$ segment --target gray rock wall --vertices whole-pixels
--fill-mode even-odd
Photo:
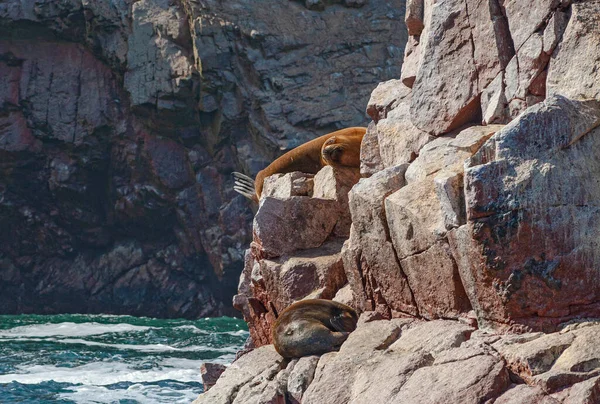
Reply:
[[[377,82],[399,76],[406,38],[403,1],[306,2],[285,1],[105,0],[10,0],[0,3],[0,280],[0,307],[3,312],[104,312],[142,315],[194,317],[227,313],[243,263],[243,251],[250,242],[251,206],[233,191],[230,172],[236,170],[254,174],[286,149],[334,129],[367,123],[363,110]]]

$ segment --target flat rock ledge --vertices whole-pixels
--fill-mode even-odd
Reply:
[[[600,402],[600,347],[595,339],[600,332],[600,322],[584,322],[569,324],[556,333],[545,334],[540,332],[516,335],[496,335],[483,332],[459,321],[449,320],[424,321],[414,319],[368,320],[375,317],[371,311],[362,315],[357,329],[342,346],[340,351],[292,360],[285,360],[277,354],[272,345],[264,345],[242,356],[227,369],[212,388],[195,400],[194,404],[225,404],[326,403],[335,404],[358,403],[451,403],[522,404],[526,403],[579,404]]]

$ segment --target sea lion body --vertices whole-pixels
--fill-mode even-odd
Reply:
[[[272,328],[273,343],[278,353],[285,358],[297,358],[310,355],[319,355],[338,349],[356,327],[358,317],[355,311],[350,307],[334,301],[319,299],[310,299],[297,302],[285,309],[277,319]]]
[[[326,165],[331,165],[335,167],[360,167],[360,145],[367,128],[359,127],[352,127],[339,130],[322,136],[305,143],[287,152],[275,160],[269,166],[257,173],[255,181],[242,174],[236,173],[236,185],[235,189],[243,195],[258,202],[262,193],[264,178],[279,173],[287,173],[298,171],[311,174],[315,174]]]

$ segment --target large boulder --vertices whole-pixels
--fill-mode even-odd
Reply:
[[[274,308],[279,312],[283,311],[286,307],[297,301],[307,297],[314,298],[332,299],[336,294],[347,282],[340,253],[343,241],[338,238],[325,243],[322,247],[298,252],[292,256],[286,256],[271,260],[265,259],[260,261],[259,275],[255,272],[254,276],[260,276],[264,279],[265,289]]]
[[[416,71],[410,108],[411,119],[414,125],[425,132],[435,135],[446,133],[466,123],[476,121],[481,114],[480,95],[483,90],[505,66],[513,51],[509,45],[508,28],[500,7],[494,1],[486,2],[454,0],[436,4],[425,3],[425,21],[424,30],[420,36],[419,51],[412,52],[420,58],[416,65]]]
[[[363,178],[354,186],[349,195],[350,210],[352,215],[352,226],[349,239],[344,245],[342,252],[346,274],[356,300],[358,308],[362,310],[379,310],[387,317],[392,316],[391,312],[417,314],[416,307],[404,273],[401,268],[392,245],[385,216],[384,198],[405,185],[404,175],[407,165],[403,164],[381,171],[369,178]]]
[[[260,246],[261,255],[265,257],[277,257],[301,249],[307,249],[319,247],[331,234],[340,214],[335,200],[298,196],[294,196],[287,199],[268,197],[263,198],[253,223],[255,243]]]
[[[385,213],[391,239],[400,264],[407,277],[409,286],[414,296],[420,315],[426,318],[457,318],[460,314],[470,311],[470,304],[464,291],[455,261],[451,253],[446,236],[448,230],[458,227],[464,222],[464,206],[462,186],[463,161],[477,151],[480,146],[501,127],[492,125],[485,127],[472,127],[461,132],[455,137],[440,137],[424,146],[419,156],[408,168],[406,172],[407,184],[396,191],[385,199]]]
[[[597,179],[600,169],[596,152],[600,139],[600,103],[596,101],[575,101],[559,96],[554,96],[528,110],[496,134],[469,160],[465,175],[465,196],[467,223],[449,234],[450,243],[456,255],[462,280],[481,325],[517,328],[521,326],[528,328],[554,330],[559,323],[582,316],[597,315],[600,305],[599,285],[595,275],[598,265],[596,236],[599,211],[594,202],[600,195]]]
[[[555,15],[554,20],[549,21],[563,29],[568,19],[568,25],[556,49],[550,62],[548,74],[548,94],[561,94],[574,99],[584,99],[591,98],[600,99],[600,71],[599,66],[600,62],[596,56],[600,51],[600,1],[592,0],[591,1],[573,2],[571,9],[571,15],[570,20],[561,15]]]
[[[198,397],[193,404],[225,404],[257,402],[273,402],[279,397],[283,399],[277,388],[278,382],[275,378],[279,371],[285,368],[283,358],[277,353],[272,345],[268,345],[256,349],[244,355],[232,364],[225,370],[211,389]]]
[[[260,257],[277,257],[298,250],[318,248],[329,236],[348,237],[351,221],[348,203],[348,192],[360,177],[359,170],[352,168],[335,168],[326,165],[315,176],[294,172],[283,175],[279,174],[265,178],[265,191],[262,195],[258,211],[255,216],[253,225],[254,245]]]

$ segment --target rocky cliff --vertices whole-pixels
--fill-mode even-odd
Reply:
[[[228,312],[243,263],[243,251],[250,241],[251,205],[232,191],[232,170],[256,173],[281,152],[315,136],[337,128],[365,123],[364,105],[378,81],[399,76],[407,33],[403,22],[404,1],[290,1],[102,0],[8,0],[0,3],[0,306],[3,313],[97,312],[141,315],[198,317]]]
[[[567,326],[559,333],[528,333],[516,335],[491,335],[460,322],[449,320],[426,321],[410,319],[375,320],[364,314],[359,321],[359,326],[337,352],[291,360],[283,360],[271,345],[262,346],[243,356],[229,367],[210,390],[199,397],[193,404],[329,403],[334,404],[365,403],[452,404],[474,403],[497,404],[593,404],[600,402],[600,352],[597,346],[598,322],[583,322]]]
[[[248,322],[255,350],[232,365],[209,392],[196,402],[254,402],[351,403],[375,402],[436,403],[590,403],[600,402],[600,353],[594,338],[600,317],[598,179],[600,169],[596,142],[600,142],[600,1],[537,0],[527,3],[509,0],[407,1],[405,19],[409,35],[401,76],[378,85],[365,108],[372,119],[361,148],[361,180],[326,168],[310,179],[292,173],[273,181],[274,190],[263,199],[254,220],[254,238],[234,303]],[[338,352],[284,363],[271,347],[270,326],[279,313],[293,301],[313,297],[331,298],[353,305],[362,315],[360,325]],[[312,192],[296,185],[312,180]]]

